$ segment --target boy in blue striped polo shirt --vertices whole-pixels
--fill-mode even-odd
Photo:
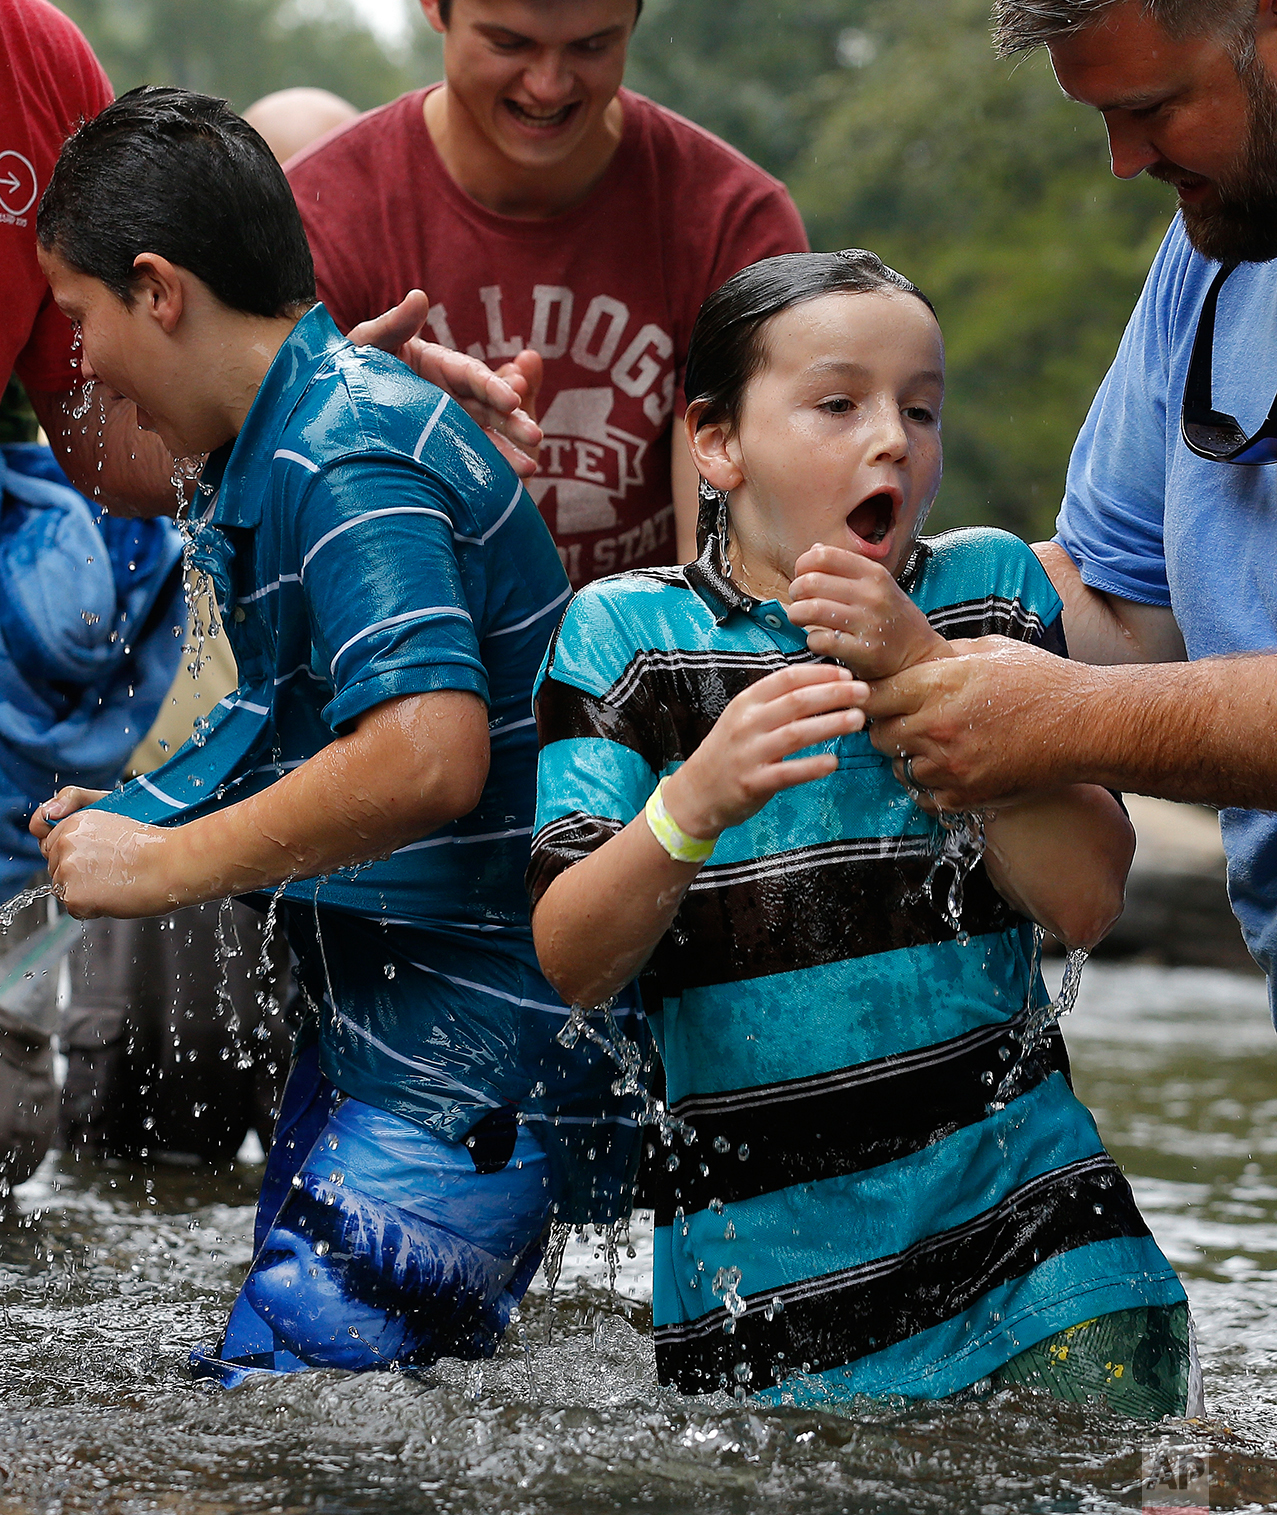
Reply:
[[[427,1364],[441,1355],[489,1355],[536,1267],[548,1218],[603,1219],[616,1212],[637,1156],[635,1102],[611,1094],[616,1069],[589,1045],[560,1046],[567,1010],[537,970],[522,883],[535,804],[532,680],[569,588],[551,537],[514,474],[463,410],[394,359],[349,345],[314,299],[313,268],[291,192],[265,144],[219,100],[149,88],[124,96],[67,143],[40,211],[41,257],[60,307],[82,326],[85,373],[131,398],[176,456],[209,453],[191,516],[194,561],[210,575],[242,680],[209,727],[158,771],[105,798],[64,790],[35,822],[56,888],[75,915],[140,916],[234,894],[277,899],[310,1013],[285,1093],[259,1205],[254,1261],[217,1352],[194,1354],[195,1369],[230,1384],[255,1371]]]
[[[955,652],[953,640],[995,634],[1064,650],[1058,597],[1028,547],[1000,531],[966,530],[924,542],[917,535],[939,484],[943,349],[933,311],[918,291],[867,252],[774,257],[741,272],[705,302],[692,337],[687,374],[689,444],[706,484],[700,559],[682,569],[639,571],[590,585],[570,603],[537,688],[542,755],[530,882],[535,937],[546,976],[575,1003],[601,1003],[637,976],[661,1038],[674,1130],[656,1236],[654,1306],[659,1376],[687,1393],[725,1389],[790,1404],[892,1394],[933,1399],[993,1377],[1139,1415],[1182,1414],[1197,1402],[1185,1296],[1071,1085],[1059,1030],[1044,1034],[1034,921],[1072,945],[1092,945],[1120,912],[1133,835],[1116,799],[1084,784],[1025,799],[984,818],[984,858],[959,879],[939,820],[870,742],[861,708],[869,679]]]

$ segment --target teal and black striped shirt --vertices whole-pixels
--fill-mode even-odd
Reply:
[[[1029,1345],[1098,1314],[1185,1297],[1071,1085],[1060,1033],[1025,1046],[1026,1011],[1047,1001],[1035,959],[1033,926],[1000,897],[980,863],[967,879],[959,924],[945,911],[950,872],[937,864],[939,825],[915,805],[863,731],[837,742],[834,774],[775,796],[753,818],[723,834],[640,981],[663,1047],[671,1113],[695,1139],[674,1138],[658,1216],[654,1309],[660,1377],[689,1393],[742,1386],[774,1396],[848,1394],[942,1397],[984,1377]],[[535,901],[557,874],[608,840],[642,810],[656,783],[692,753],[731,698],[761,676],[812,657],[779,603],[752,601],[720,573],[713,540],[695,565],[623,575],[588,586],[571,602],[537,686],[541,755],[530,887]],[[1059,600],[1030,549],[1004,533],[977,528],[919,543],[901,582],[942,636],[960,638],[996,633],[1064,652]]]

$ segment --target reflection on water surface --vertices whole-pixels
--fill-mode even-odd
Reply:
[[[1210,1452],[1215,1506],[1277,1508],[1277,1048],[1261,980],[1211,972],[1090,965],[1067,1032],[1078,1088],[1128,1175],[1157,1238],[1184,1275],[1198,1320],[1211,1420],[1204,1426],[1137,1426],[1019,1392],[918,1407],[869,1406],[850,1416],[758,1410],[724,1400],[683,1400],[655,1389],[641,1230],[614,1297],[588,1247],[574,1247],[552,1313],[543,1288],[529,1300],[500,1357],[485,1365],[442,1363],[428,1378],[322,1373],[252,1385],[232,1394],[190,1382],[184,1365],[190,1343],[214,1338],[246,1265],[256,1168],[216,1177],[50,1163],[21,1193],[22,1213],[0,1226],[0,1515],[143,1511],[472,1512],[710,1512],[725,1515],[855,1512],[1046,1512],[1139,1509],[1141,1457],[1159,1444],[1202,1446]]]

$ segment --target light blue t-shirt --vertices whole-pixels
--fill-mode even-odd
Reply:
[[[1190,452],[1180,434],[1181,404],[1198,318],[1218,264],[1192,251],[1178,217],[1166,236],[1116,355],[1074,447],[1056,537],[1078,564],[1085,584],[1133,601],[1172,608],[1192,659],[1277,649],[1277,466],[1238,466],[1207,461]],[[1277,263],[1241,265],[1222,286],[1216,321],[1212,396],[1214,409],[1235,416],[1248,435],[1260,426],[1277,392]],[[1271,979],[1277,952],[1277,814],[1225,808],[1220,821],[1229,861],[1229,892],[1249,947]]]

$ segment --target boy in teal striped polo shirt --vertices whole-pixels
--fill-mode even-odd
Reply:
[[[195,1354],[195,1369],[230,1384],[253,1372],[425,1365],[441,1355],[488,1355],[535,1269],[553,1208],[566,1220],[607,1219],[621,1205],[638,1145],[635,1101],[611,1094],[616,1070],[588,1044],[559,1045],[568,1012],[537,970],[522,883],[534,808],[533,677],[569,589],[552,539],[515,475],[461,409],[390,356],[350,346],[314,299],[313,270],[291,191],[265,144],[222,103],[176,90],[146,89],[124,96],[67,143],[39,215],[42,259],[60,306],[82,326],[85,371],[128,396],[177,457],[208,452],[191,524],[195,562],[210,575],[242,680],[208,727],[161,769],[106,798],[65,790],[35,822],[56,888],[75,915],[141,916],[232,894],[277,898],[310,1010],[276,1129],[259,1208],[254,1261],[217,1352]]]
[[[687,368],[688,439],[706,485],[700,559],[683,569],[638,571],[589,586],[570,605],[537,687],[542,756],[530,882],[535,937],[546,976],[572,1001],[599,1004],[637,977],[660,1032],[674,1130],[657,1230],[654,1305],[659,1376],[687,1393],[725,1389],[794,1404],[873,1394],[936,1398],[993,1377],[1142,1415],[1181,1414],[1196,1401],[1185,1296],[1071,1085],[1059,1030],[1043,1035],[1035,921],[1072,945],[1092,945],[1119,913],[1133,835],[1116,799],[1089,785],[1028,798],[984,818],[985,852],[958,887],[946,833],[898,755],[896,774],[864,731],[864,683],[919,660],[954,655],[954,640],[994,634],[1063,650],[1059,599],[1027,546],[1000,531],[968,530],[925,541],[917,535],[939,484],[943,349],[933,312],[917,290],[867,252],[770,258],[731,279],[701,308]]]

